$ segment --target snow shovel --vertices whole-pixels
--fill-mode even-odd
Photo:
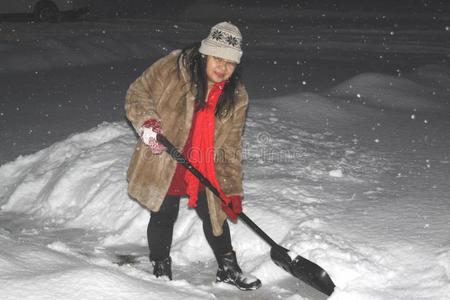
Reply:
[[[271,246],[270,254],[273,261],[277,265],[312,287],[329,296],[333,293],[335,286],[333,282],[325,270],[316,264],[306,259],[299,255],[292,260],[288,253],[289,251],[275,242],[247,216],[242,212],[239,216],[243,221]],[[209,188],[218,198],[222,200],[217,189],[213,186],[209,180],[200,173],[176,148],[167,138],[160,134],[157,134],[157,141],[166,147],[166,152],[198,178],[202,184]]]

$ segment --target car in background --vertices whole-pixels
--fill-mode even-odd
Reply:
[[[63,16],[67,16],[72,18],[77,17],[88,11],[89,7],[89,0],[0,0],[0,14],[4,15],[23,14],[32,15],[36,22],[55,22],[60,21]]]

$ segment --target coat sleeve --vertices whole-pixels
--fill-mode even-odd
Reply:
[[[238,195],[243,197],[243,185],[242,156],[242,137],[247,113],[248,103],[248,96],[244,88],[239,91],[240,95],[239,94],[240,101],[230,121],[233,123],[228,133],[224,144],[217,155],[216,170],[220,183],[222,189],[226,195]]]
[[[166,80],[171,69],[170,62],[176,59],[172,53],[156,62],[143,72],[130,86],[126,95],[125,107],[126,115],[135,129],[140,128],[145,121],[152,118],[160,120],[157,110],[157,105],[161,96],[164,91]]]

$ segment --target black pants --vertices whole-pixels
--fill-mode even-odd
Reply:
[[[178,215],[180,200],[180,196],[175,196],[167,195],[164,200],[160,209],[158,212],[151,212],[151,217],[148,225],[147,232],[148,241],[150,253],[150,261],[162,260],[169,256],[172,242],[173,228]],[[232,251],[230,232],[227,221],[224,222],[223,227],[223,234],[217,237],[213,235],[206,197],[206,193],[203,189],[198,196],[196,211],[203,223],[203,229],[205,236],[215,255],[216,259],[220,262],[219,257]]]

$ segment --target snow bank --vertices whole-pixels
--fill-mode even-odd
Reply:
[[[47,220],[53,223],[85,228],[92,227],[103,230],[118,230],[131,222],[137,222],[147,217],[139,205],[132,201],[127,201],[125,172],[134,141],[133,132],[124,124],[102,124],[93,130],[73,136],[64,141],[57,143],[30,156],[18,159],[14,162],[1,166],[0,177],[3,183],[1,200],[3,210],[31,214],[38,218]]]
[[[363,73],[353,77],[321,93],[311,93],[307,92],[266,99],[258,99],[258,109],[265,109],[264,113],[256,114],[258,118],[269,118],[263,121],[266,125],[265,130],[274,125],[284,129],[273,115],[283,115],[282,119],[309,132],[329,135],[336,134],[340,136],[345,135],[357,143],[363,128],[370,131],[364,131],[364,136],[371,136],[370,130],[375,133],[374,127],[386,127],[381,123],[383,119],[391,123],[414,121],[417,116],[433,113],[444,117],[450,115],[450,69],[443,66],[427,65],[419,68],[411,73],[400,76],[392,76],[384,74]],[[397,112],[401,113],[395,116],[399,120],[387,119],[387,113],[392,114]],[[285,138],[291,139],[299,136],[299,134],[293,133]],[[373,140],[377,142],[375,134]],[[426,123],[430,120],[422,120]]]
[[[426,66],[409,75],[413,80],[407,78],[390,76],[382,74],[366,73],[358,75],[331,89],[328,94],[332,97],[336,97],[350,101],[360,103],[374,108],[381,109],[399,110],[413,112],[441,112],[448,113],[450,109],[450,105],[448,84],[450,80],[450,70],[442,67],[430,66]]]

